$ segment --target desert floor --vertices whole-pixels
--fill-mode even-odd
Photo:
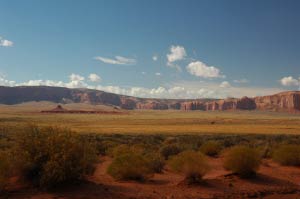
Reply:
[[[24,124],[33,123],[43,126],[50,126],[66,127],[78,132],[85,133],[116,134],[203,134],[300,134],[300,113],[259,112],[257,111],[201,111],[180,111],[168,110],[162,111],[154,110],[138,110],[134,111],[116,110],[123,113],[119,115],[113,114],[63,114],[41,113],[42,110],[47,110],[55,108],[57,104],[46,102],[32,102],[16,105],[0,105],[0,126],[10,126],[23,128]],[[86,104],[68,104],[62,106],[69,110],[75,109],[78,110],[114,110],[113,107],[99,105],[95,106]]]
[[[300,169],[296,167],[288,167],[280,166],[270,160],[265,160],[260,168],[256,177],[252,179],[241,179],[231,174],[222,168],[222,158],[210,158],[209,163],[214,167],[208,174],[204,176],[205,181],[201,184],[189,185],[184,182],[183,176],[166,170],[161,174],[156,174],[150,181],[142,183],[134,182],[126,182],[116,181],[106,174],[106,170],[111,161],[110,157],[102,157],[93,176],[89,177],[89,180],[80,184],[67,186],[54,191],[41,191],[16,182],[12,179],[7,195],[2,197],[17,199],[81,199],[97,199],[101,198],[106,199],[189,199],[212,198],[255,198],[278,199],[293,199],[300,198]]]
[[[39,199],[100,199],[138,199],[172,199],[229,198],[239,198],[300,199],[300,168],[280,166],[271,160],[264,160],[255,179],[241,179],[224,170],[222,164],[222,157],[208,159],[213,169],[205,176],[203,184],[191,185],[185,184],[183,176],[166,170],[161,174],[155,174],[151,180],[143,183],[133,182],[120,182],[113,179],[105,172],[112,160],[108,157],[101,157],[94,175],[89,177],[87,181],[77,185],[71,185],[50,191],[42,191],[23,184],[12,178],[8,188],[8,193],[0,196],[4,198],[22,199],[26,198]],[[247,111],[228,112],[180,111],[129,111],[119,110],[127,114],[116,115],[86,114],[44,114],[40,111],[55,108],[57,104],[45,102],[34,102],[10,106],[0,105],[0,127],[24,128],[24,124],[33,123],[42,126],[52,126],[65,127],[81,133],[118,134],[164,134],[169,135],[198,134],[300,134],[300,114]],[[95,110],[113,110],[113,107],[94,106],[83,104],[68,104],[63,108],[72,109]]]

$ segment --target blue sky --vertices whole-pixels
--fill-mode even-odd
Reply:
[[[222,97],[239,97],[245,95],[252,96],[270,94],[285,90],[298,90],[300,85],[299,81],[300,71],[300,2],[296,0],[266,0],[262,1],[238,0],[196,0],[151,1],[141,0],[108,1],[34,0],[21,1],[17,0],[0,0],[1,9],[0,16],[0,84],[9,86],[28,85],[44,85],[93,88],[122,94],[146,97],[181,98]]]

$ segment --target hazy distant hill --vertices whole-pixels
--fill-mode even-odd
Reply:
[[[161,110],[170,109],[193,110],[257,110],[292,111],[300,111],[300,91],[292,91],[279,93],[274,95],[251,98],[245,97],[238,99],[239,98],[217,99],[191,99],[187,100],[181,99],[156,99],[140,98],[115,94],[97,90],[83,89],[72,89],[60,87],[34,86],[24,86],[20,87],[0,87],[0,103],[9,105],[32,101],[48,101],[58,103],[83,103],[99,105],[99,104],[117,106],[126,109],[157,109]]]

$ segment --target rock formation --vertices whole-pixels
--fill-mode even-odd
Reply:
[[[244,97],[240,99],[231,98],[219,100],[212,100],[205,102],[201,101],[197,101],[185,102],[181,103],[181,109],[184,110],[199,110],[214,111],[221,110],[219,111],[228,110],[234,110],[238,109],[245,110],[252,110],[256,109],[256,105],[254,99],[248,98],[249,97]]]
[[[274,95],[258,97],[255,98],[255,103],[257,107],[257,109],[262,110],[272,110],[279,111],[283,110],[290,111],[300,111],[300,94],[299,90],[298,92],[294,91],[296,92],[287,92],[279,93]]]
[[[124,109],[131,110],[135,109],[136,107],[136,103],[133,99],[121,98],[121,103],[120,107]]]
[[[110,111],[98,110],[68,110],[64,108],[60,105],[59,104],[56,108],[49,110],[44,110],[40,112],[43,113],[51,113],[51,114],[55,113],[55,114],[59,113],[76,114],[116,114],[120,115],[127,114],[126,112]]]
[[[115,94],[97,90],[85,89],[71,89],[59,87],[35,86],[7,87],[0,86],[0,104],[16,104],[31,101],[49,101],[57,103],[78,103],[101,104],[108,105],[125,109],[146,109],[161,110],[172,109],[190,111],[190,110],[213,111],[238,110],[270,110],[277,111],[300,112],[300,91],[291,91],[279,93],[274,95],[257,97],[252,98],[246,97],[241,98],[213,99],[198,99],[194,100],[186,99],[188,100],[178,99],[155,99],[139,98]]]

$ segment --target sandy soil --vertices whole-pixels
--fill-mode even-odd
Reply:
[[[294,167],[286,167],[280,166],[270,160],[264,160],[256,178],[248,180],[238,178],[222,168],[222,158],[212,159],[209,160],[213,168],[205,177],[205,183],[196,185],[186,185],[183,181],[183,176],[167,171],[161,174],[156,174],[150,181],[145,183],[129,182],[120,182],[116,181],[106,174],[106,170],[111,161],[109,157],[103,157],[98,165],[96,170],[93,176],[89,177],[88,181],[80,184],[61,188],[57,190],[49,192],[43,191],[39,191],[33,188],[19,185],[14,182],[9,188],[9,192],[1,198],[26,199],[117,199],[191,199],[212,198],[217,199],[230,198],[234,199],[243,198],[289,199],[300,199],[300,168]]]

